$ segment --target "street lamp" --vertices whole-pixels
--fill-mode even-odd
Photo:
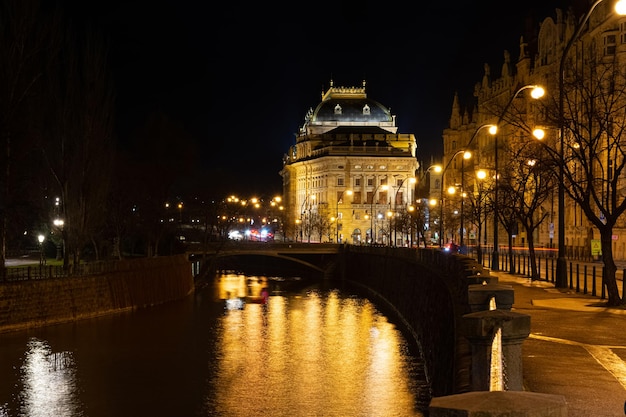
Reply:
[[[406,177],[401,180],[399,184],[397,184],[397,189],[394,194],[394,202],[393,213],[394,211],[396,218],[398,213],[397,214],[398,193],[404,184],[405,180],[409,180],[409,184],[415,184],[417,180],[416,179],[416,178],[412,176],[410,177]],[[396,246],[396,242],[397,238],[396,234],[397,232],[397,226],[395,222],[394,223],[394,246]],[[407,194],[409,194],[408,189],[407,190]],[[403,238],[403,236],[400,237]],[[390,233],[391,235],[391,230]]]
[[[45,258],[44,254],[43,245],[45,238],[46,237],[42,234],[39,234],[38,236],[38,240],[40,248],[40,260],[39,265],[41,266],[45,264]]]
[[[374,226],[374,217],[373,210],[374,200],[376,196],[376,193],[380,187],[382,190],[386,190],[388,188],[387,184],[379,184],[374,190],[372,194],[372,198],[370,206],[370,231],[372,235],[371,240],[373,241],[370,243],[375,243],[376,235],[375,237]]]
[[[348,196],[352,195],[352,190],[343,190],[340,195],[336,202],[336,225],[335,223],[336,229],[336,243],[339,243],[339,215],[338,211],[339,203],[342,199],[345,192]]]
[[[451,163],[458,155],[463,154],[465,159],[471,158],[471,154],[465,150],[459,150],[452,156],[443,169],[441,174],[440,193],[440,203],[441,207],[440,207],[439,240],[439,248],[443,247],[443,235],[444,229],[443,231],[444,215],[444,176]],[[465,156],[466,152],[470,156],[467,158]]]
[[[316,196],[307,194],[301,206],[300,213],[300,221],[302,225],[302,229],[305,229],[305,224],[306,226],[307,233],[308,239],[308,243],[310,243],[310,206],[308,207],[309,213],[305,220],[307,221],[305,222],[304,223],[302,218],[305,212],[305,204],[308,202],[309,198],[314,201],[316,198]],[[303,236],[301,236],[301,241],[303,241]],[[305,230],[300,230],[303,231]]]
[[[482,222],[481,215],[482,191],[482,183],[487,175],[485,170],[479,169],[481,170],[476,171],[476,177],[479,182],[478,187],[477,213],[478,217],[478,225],[477,248],[477,253],[478,261],[482,266],[483,256],[482,258],[481,236]],[[485,241],[486,239],[486,230],[485,232]]]
[[[419,197],[417,197],[421,200],[427,200],[423,196],[425,191],[422,185],[422,180],[425,179],[427,174],[432,171],[438,174],[442,172],[443,168],[440,164],[430,165],[425,171],[424,170],[421,174],[417,183],[417,188],[421,191],[418,191]],[[430,198],[425,206],[429,206],[428,209],[429,229],[430,231],[430,225],[431,211],[430,207],[433,207],[437,205],[437,199],[433,198],[432,197],[430,192],[432,189],[432,182],[429,177],[427,194],[428,194]],[[442,187],[440,183],[437,187],[438,188]],[[426,247],[426,240],[424,243]],[[439,179],[442,181],[442,178]],[[432,234],[430,237],[432,238]],[[418,241],[419,244],[419,238]]]
[[[461,202],[460,225],[460,240],[459,244],[461,253],[465,254],[464,239],[464,201],[465,197],[464,178],[464,161],[471,158],[471,152],[465,151],[463,155],[461,162]]]
[[[584,17],[580,20],[574,33],[563,50],[560,61],[559,68],[559,134],[560,138],[559,161],[558,202],[558,250],[555,283],[555,287],[560,288],[567,288],[567,277],[565,253],[565,196],[564,173],[564,139],[565,131],[564,108],[564,93],[565,63],[567,55],[573,44],[580,35],[595,8],[605,0],[596,0],[589,8]],[[619,15],[626,15],[626,0],[619,0],[615,2],[614,10]]]
[[[499,206],[498,197],[498,139],[497,132],[509,108],[519,93],[527,89],[531,89],[531,97],[534,99],[539,99],[545,94],[545,90],[541,86],[535,85],[526,85],[517,89],[515,93],[510,98],[500,115],[497,124],[490,129],[490,133],[494,134],[494,170],[495,174],[494,179],[494,190],[493,213],[493,242],[492,263],[491,268],[496,271],[499,270],[498,235],[498,204]]]
[[[298,239],[298,233],[300,230],[300,240],[302,243],[302,226],[301,228],[302,221],[301,219],[297,219],[295,220],[296,228],[296,235],[295,239],[297,243]]]
[[[56,241],[56,260],[61,260],[63,254],[62,250],[63,240],[63,235],[62,237],[63,232],[64,220],[60,218],[56,218],[53,220],[53,224],[61,233],[61,239]]]

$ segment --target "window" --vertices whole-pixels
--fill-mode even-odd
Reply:
[[[368,178],[367,181],[367,186],[372,187],[374,184],[374,178]]]
[[[604,56],[608,56],[615,55],[616,49],[616,35],[612,34],[610,34],[605,36],[603,40],[604,44]]]
[[[342,113],[342,109],[340,105],[338,104],[337,104],[334,109],[334,114],[337,115],[341,115]]]
[[[366,103],[363,108],[363,112],[362,110],[363,115],[370,115],[370,108]]]
[[[361,185],[361,178],[355,178],[354,181],[354,186],[356,187],[360,187]]]
[[[386,204],[388,200],[388,193],[385,191],[380,191],[378,197],[378,204]]]
[[[361,192],[359,191],[355,192],[353,192],[353,198],[352,202],[355,204],[361,204]]]
[[[342,177],[338,177],[337,180],[337,186],[344,186],[344,178]]]

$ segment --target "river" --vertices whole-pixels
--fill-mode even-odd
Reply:
[[[350,416],[421,417],[427,404],[429,393],[419,349],[415,342],[404,337],[399,323],[356,290],[324,282],[282,277],[246,276],[232,273],[220,275],[215,281],[184,300],[131,312],[24,331],[0,334],[0,417],[111,417],[290,416]]]

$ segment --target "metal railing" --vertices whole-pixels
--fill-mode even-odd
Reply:
[[[33,265],[17,266],[9,268],[5,268],[5,275],[4,280],[9,282],[14,281],[36,280],[47,279],[64,278],[72,276],[85,276],[102,274],[117,271],[118,261],[97,261],[76,265],[72,265],[68,268],[58,265]]]

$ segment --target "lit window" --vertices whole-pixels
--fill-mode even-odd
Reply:
[[[363,115],[370,115],[370,108],[366,103],[363,108]]]

